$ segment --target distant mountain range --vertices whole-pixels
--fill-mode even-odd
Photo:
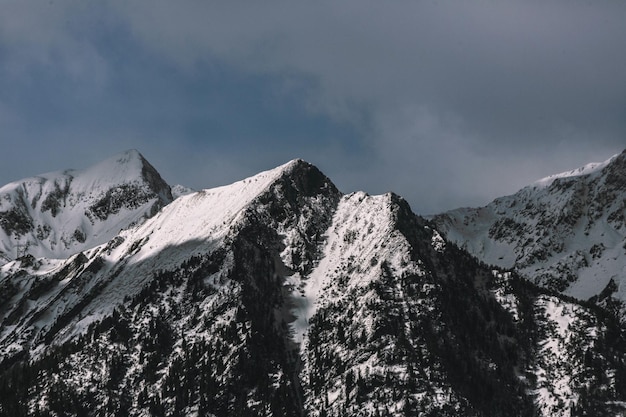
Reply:
[[[482,208],[457,209],[434,217],[437,228],[451,241],[462,247],[486,263],[513,269],[536,284],[580,299],[612,304],[622,304],[626,299],[626,151],[602,163],[590,164],[576,170],[544,178],[522,189],[513,195],[499,198]]]
[[[300,159],[227,186],[195,192],[180,186],[170,187],[137,151],[128,151],[83,171],[62,171],[12,183],[0,189],[0,416],[103,416],[536,416],[617,415],[626,411],[626,355],[620,286],[625,274],[624,223],[626,192],[626,153],[574,172],[548,178],[480,209],[459,209],[427,220],[413,213],[404,199],[392,193],[375,197],[362,192],[344,195],[314,166]]]

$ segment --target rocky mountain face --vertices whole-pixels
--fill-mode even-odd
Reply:
[[[123,230],[103,244],[84,249],[63,260],[24,255],[0,268],[0,415],[241,416],[394,416],[417,415],[448,416],[534,416],[613,415],[626,410],[626,346],[621,323],[607,310],[533,285],[513,272],[487,266],[440,235],[433,224],[414,214],[402,198],[393,194],[371,196],[361,192],[344,195],[317,168],[299,159],[234,184],[180,196],[145,221]]]
[[[157,171],[136,151],[128,151],[100,163],[84,171],[70,170],[45,174],[8,184],[0,189],[0,265],[26,254],[49,258],[66,258],[70,255],[106,242],[116,236],[121,230],[154,214],[173,199],[169,185],[162,179]]]
[[[581,299],[591,299],[604,305],[626,302],[626,176],[626,150],[603,163],[591,164],[577,170],[542,179],[512,195],[496,199],[486,207],[457,209],[435,217],[436,226],[446,237],[488,264],[514,269],[537,285]]]

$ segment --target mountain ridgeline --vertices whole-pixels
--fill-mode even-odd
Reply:
[[[0,189],[1,199],[12,203],[1,207],[5,262],[0,272],[0,416],[27,416],[533,416],[614,415],[626,410],[626,341],[618,315],[598,303],[584,302],[532,283],[518,272],[485,264],[438,232],[439,223],[414,215],[406,201],[392,193],[374,197],[362,192],[344,195],[314,166],[299,159],[230,185],[191,193],[173,199],[171,189],[135,150],[82,172],[100,171],[98,193],[70,185],[89,183],[73,173],[66,197],[59,198],[54,217],[39,204],[66,174],[41,176],[44,180],[16,182]],[[52,220],[65,217],[81,223],[85,237],[82,242],[49,238],[38,240],[37,226],[47,224],[52,236],[68,236],[66,228]],[[111,190],[119,190],[119,197],[92,209]],[[31,220],[16,224],[7,213],[14,210]],[[35,205],[31,184],[39,181],[42,192]],[[124,184],[143,190],[124,197]],[[111,164],[124,176],[104,175]],[[16,259],[15,241],[22,241],[23,251]]]
[[[626,150],[602,163],[591,164],[576,170],[544,178],[512,195],[496,199],[486,207],[454,210],[434,217],[437,227],[446,237],[485,262],[505,268],[512,268],[537,285],[581,299],[594,301],[622,314],[626,300],[626,237]]]

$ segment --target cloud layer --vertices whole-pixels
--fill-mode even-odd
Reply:
[[[2,182],[48,169],[83,165],[128,147],[138,148],[172,181],[205,188],[302,156],[321,167],[345,191],[360,189],[375,193],[393,190],[407,197],[417,211],[424,213],[481,203],[549,174],[608,157],[626,147],[626,4],[606,1],[449,2],[413,1],[382,3],[370,0],[333,2],[178,2],[137,0],[94,3],[59,1],[43,5],[8,0],[0,17],[0,125],[8,157],[21,163],[0,168]],[[26,173],[24,165],[37,165]]]

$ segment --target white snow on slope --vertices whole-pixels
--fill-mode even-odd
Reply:
[[[48,173],[8,184],[0,188],[0,212],[16,210],[32,220],[32,230],[17,237],[15,233],[8,235],[4,229],[0,227],[0,251],[12,258],[16,255],[16,245],[20,245],[23,251],[36,257],[59,258],[66,258],[76,253],[107,242],[123,229],[142,220],[158,198],[147,198],[151,192],[143,177],[146,162],[136,150],[130,150],[103,161],[85,170],[68,170]],[[146,201],[136,207],[120,207],[116,213],[103,212],[100,217],[93,210],[94,206],[103,201],[108,192],[122,193],[124,186],[136,187],[133,194],[144,193]],[[168,203],[171,197],[161,193],[160,198]],[[101,208],[106,211],[106,205]]]
[[[583,319],[585,316],[583,307],[573,304],[567,303],[554,297],[542,295],[537,300],[535,304],[536,314],[540,316],[538,322],[542,324],[537,361],[532,371],[536,376],[537,383],[535,391],[536,401],[542,416],[549,417],[567,417],[571,415],[575,406],[579,400],[579,395],[573,390],[575,375],[584,367],[574,357],[573,350],[583,351],[593,348],[593,339],[598,335],[598,328]],[[579,338],[581,333],[587,337]]]
[[[276,168],[226,186],[205,190],[182,196],[166,207],[160,213],[129,233],[127,243],[149,238],[149,243],[131,258],[131,263],[137,263],[153,256],[167,247],[172,247],[197,242],[209,243],[221,240],[241,217],[252,201],[265,191],[295,164],[295,160]],[[125,250],[121,246],[120,251]]]
[[[102,274],[108,277],[123,267],[124,272],[111,281],[101,292],[82,312],[83,316],[92,317],[91,321],[107,314],[126,297],[131,297],[140,292],[147,280],[151,278],[155,271],[177,268],[181,263],[195,255],[210,253],[222,245],[229,232],[235,228],[252,201],[265,191],[296,164],[295,160],[279,167],[226,186],[203,190],[196,193],[180,197],[168,205],[159,213],[136,228],[123,231],[119,236],[125,240],[107,254],[105,244],[88,253],[89,258],[98,255],[102,256],[105,264]],[[69,338],[74,333],[63,336]]]
[[[44,300],[29,304],[16,328],[10,329],[12,334],[36,334],[50,328],[58,317],[66,313],[87,297],[92,297],[88,302],[58,336],[57,341],[67,340],[85,330],[89,324],[111,313],[115,307],[139,293],[156,272],[175,269],[194,255],[211,253],[215,249],[222,246],[230,231],[236,229],[250,203],[293,167],[297,161],[292,161],[284,165],[230,185],[206,190],[180,197],[165,207],[153,217],[134,227],[122,231],[110,242],[83,252],[84,258],[88,259],[84,266],[77,266],[77,273],[60,282],[54,282],[49,274],[47,278],[52,283]],[[15,263],[10,263],[0,272],[0,284],[14,269]],[[34,278],[29,278],[15,299],[24,294],[34,285]],[[60,263],[55,263],[56,268],[67,266],[76,258],[72,258]],[[91,274],[82,272],[92,264],[99,264]],[[14,336],[5,334],[0,338],[4,344]],[[39,352],[35,346],[33,353]]]
[[[325,236],[326,240],[322,258],[317,266],[304,281],[304,294],[300,297],[295,297],[295,306],[293,312],[297,319],[292,323],[295,341],[303,347],[310,319],[321,305],[332,300],[340,298],[352,287],[363,287],[381,275],[381,262],[385,262],[393,271],[419,274],[423,273],[418,264],[411,260],[409,244],[401,233],[396,230],[393,224],[391,194],[376,196],[370,196],[360,191],[344,196],[341,200],[335,213],[332,224]],[[300,276],[294,276],[291,280],[299,280]],[[337,290],[343,287],[345,291]]]
[[[622,285],[626,268],[626,232],[623,181],[622,173],[626,154],[619,154],[601,163],[590,164],[576,170],[547,177],[522,189],[513,195],[499,198],[484,207],[456,209],[436,217],[438,227],[448,239],[473,254],[485,263],[509,269],[513,268],[535,283],[583,300],[599,295],[605,289],[611,278],[617,283],[618,291],[612,296],[626,302],[626,285]]]

